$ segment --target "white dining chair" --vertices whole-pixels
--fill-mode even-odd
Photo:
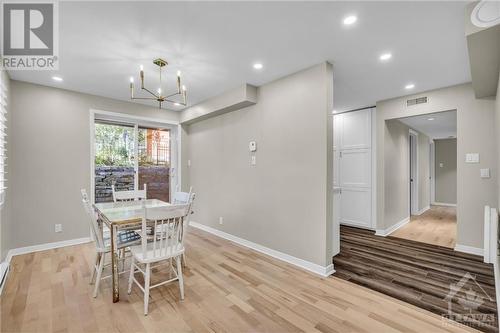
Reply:
[[[96,250],[96,258],[91,277],[90,284],[94,283],[94,277],[95,279],[95,284],[93,294],[93,298],[97,297],[100,281],[111,276],[112,275],[101,277],[105,266],[109,266],[109,263],[105,265],[106,256],[111,252],[111,241],[109,233],[107,233],[100,228],[98,223],[96,211],[90,202],[87,193],[85,189],[81,189],[82,203],[87,214],[93,238],[95,242]],[[124,231],[119,231],[117,237],[118,242],[117,246],[119,250],[120,258],[123,268],[125,257],[124,258],[125,250],[129,246],[139,244],[140,238],[139,234],[132,230],[126,230]]]
[[[189,204],[184,204],[161,207],[149,208],[143,207],[143,211],[141,235],[141,245],[132,246],[130,249],[132,256],[128,289],[128,293],[131,294],[133,283],[137,284],[144,293],[144,315],[148,314],[149,293],[151,289],[175,281],[179,281],[180,296],[181,300],[184,299],[184,288],[181,262],[181,257],[184,252],[183,239],[183,224],[189,211]],[[175,276],[167,280],[151,286],[151,269],[159,266],[163,264],[168,264],[171,271]],[[142,273],[144,277],[144,287],[139,283],[135,277],[135,273]],[[172,259],[176,261],[175,270],[170,260]]]
[[[112,193],[113,201],[116,202],[126,201],[145,200],[147,199],[147,186],[148,185],[144,184],[143,190],[134,190],[116,191],[115,186],[113,183],[112,188]]]
[[[185,192],[179,191],[179,187],[177,184],[176,189],[176,191],[174,192],[172,200],[172,204],[188,204],[190,205],[189,209],[189,213],[184,224],[183,225],[184,230],[183,231],[185,235],[187,233],[187,229],[189,225],[189,219],[192,212],[193,200],[194,202],[195,197],[195,193],[193,193],[193,187],[191,186],[189,190],[189,192]],[[186,265],[186,253],[184,252],[182,256],[182,261],[185,268]],[[184,237],[183,240],[185,239]]]
[[[188,203],[191,198],[193,187],[190,187],[189,192],[185,192],[179,191],[179,187],[177,184],[176,189],[177,190],[173,193],[172,204],[184,204]]]

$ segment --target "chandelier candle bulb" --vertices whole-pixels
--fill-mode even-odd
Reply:
[[[178,93],[181,93],[181,72],[179,71],[177,71],[177,85]]]

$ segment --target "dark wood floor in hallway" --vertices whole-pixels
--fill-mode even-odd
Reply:
[[[375,236],[373,231],[341,226],[341,253],[333,258],[336,271],[335,276],[393,297],[440,315],[446,316],[485,332],[498,332],[497,311],[495,296],[494,273],[492,265],[483,263],[481,257],[458,252],[449,248],[392,237]]]

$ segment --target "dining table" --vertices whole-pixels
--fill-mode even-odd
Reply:
[[[110,202],[96,203],[94,206],[98,215],[99,226],[103,231],[103,225],[105,225],[110,229],[111,244],[110,248],[111,256],[112,286],[112,293],[113,303],[119,302],[119,298],[118,247],[118,241],[117,236],[119,231],[125,229],[141,229],[143,212],[144,207],[148,209],[152,208],[170,206],[169,203],[156,199],[147,199],[145,200],[124,201],[116,202]]]

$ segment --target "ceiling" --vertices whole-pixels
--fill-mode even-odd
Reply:
[[[192,105],[245,83],[260,85],[324,61],[334,63],[334,109],[340,111],[374,105],[376,101],[431,89],[470,81],[470,76],[464,28],[464,9],[468,2],[377,2],[117,2],[61,2],[59,9],[59,50],[60,67],[58,72],[38,71],[10,71],[10,76],[15,79],[129,101],[129,77],[134,74],[137,82],[139,65],[144,64],[147,85],[156,90],[158,82],[152,59],[163,56],[170,64],[167,70],[167,85],[162,91],[174,89],[176,70],[181,69],[188,92],[188,103]],[[359,19],[354,25],[347,27],[342,24],[343,18],[354,13]],[[383,64],[378,57],[385,52],[392,52],[393,58]],[[261,62],[265,67],[258,72],[251,66],[255,62]],[[50,78],[54,75],[62,76],[64,82],[55,82]],[[409,83],[415,83],[415,88],[409,92],[403,87]]]
[[[453,137],[456,138],[457,134],[457,118],[456,111],[445,111],[447,112],[442,112],[410,117],[398,119],[403,123],[416,130],[427,135],[432,139],[440,139]]]

